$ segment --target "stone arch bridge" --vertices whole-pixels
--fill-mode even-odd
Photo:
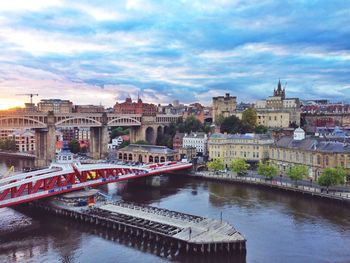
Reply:
[[[171,122],[175,122],[182,116],[176,115],[167,115],[145,116],[138,114],[131,114],[97,113],[52,113],[8,112],[4,111],[0,113],[0,129],[6,130],[13,129],[31,129],[35,130],[36,144],[36,162],[38,166],[43,166],[48,165],[55,156],[55,130],[61,128],[90,128],[91,133],[90,144],[90,150],[94,159],[100,159],[106,156],[107,152],[107,145],[109,140],[108,131],[109,127],[130,127],[130,141],[135,142],[139,140],[146,140],[151,144],[155,144],[157,136],[163,134],[165,130]]]

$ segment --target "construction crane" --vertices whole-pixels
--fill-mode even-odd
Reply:
[[[16,96],[29,96],[30,98],[30,103],[33,104],[33,96],[39,96],[39,94],[35,94],[29,93],[31,94],[16,94]]]

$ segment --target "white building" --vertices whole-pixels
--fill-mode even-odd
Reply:
[[[122,136],[119,136],[119,137],[112,139],[112,143],[108,144],[108,150],[116,149],[123,143],[123,139]]]
[[[203,132],[198,132],[196,133],[187,134],[187,132],[183,138],[183,148],[193,147],[196,148],[197,153],[200,153],[204,155],[207,153],[208,141],[208,135]]]

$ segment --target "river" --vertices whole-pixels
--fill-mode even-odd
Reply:
[[[203,181],[191,178],[185,175],[173,175],[160,189],[143,185],[122,183],[105,185],[101,189],[109,193],[115,199],[122,199],[202,216],[217,218],[223,213],[223,219],[235,226],[247,239],[247,262],[350,262],[350,207],[345,207],[339,204],[307,197],[301,195],[263,189],[255,187]],[[167,262],[168,260],[123,244],[108,240],[102,237],[89,226],[81,226],[74,222],[42,213],[30,215],[21,213],[12,209],[5,208],[0,210],[0,262],[153,262]],[[10,163],[14,163],[19,168],[30,165],[29,161],[15,162],[1,157],[0,165],[5,171]],[[191,258],[182,258],[180,262],[196,262]],[[229,262],[219,257],[212,261],[219,262]]]

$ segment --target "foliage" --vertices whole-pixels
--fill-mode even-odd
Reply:
[[[232,161],[230,165],[230,169],[238,174],[242,174],[246,173],[250,166],[246,161],[247,160],[241,159],[236,159]]]
[[[219,158],[213,160],[209,162],[208,163],[208,168],[215,171],[223,170],[225,167],[223,160]]]
[[[0,148],[1,150],[12,151],[16,151],[16,145],[15,140],[7,138],[5,139],[0,140]]]
[[[73,140],[71,141],[70,141],[69,145],[69,149],[72,153],[76,154],[76,153],[80,152],[80,145],[78,141],[77,140]]]
[[[183,132],[188,133],[192,132],[203,131],[203,125],[199,120],[194,117],[196,116],[188,116],[185,121],[181,123],[178,124],[178,128],[179,132]]]
[[[87,146],[84,146],[80,148],[80,152],[83,153],[87,153],[87,150],[88,152]]]
[[[131,143],[128,141],[123,141],[121,145],[120,144],[119,148],[123,148],[129,145]]]
[[[335,167],[337,168],[326,168],[324,169],[322,174],[321,175],[318,179],[318,184],[322,186],[328,187],[334,185],[343,185],[345,182],[346,172],[344,168],[340,167]]]
[[[249,108],[245,110],[244,111],[242,115],[242,124],[247,127],[248,132],[253,132],[256,126],[257,118],[257,113],[255,109],[253,108]]]
[[[230,117],[225,118],[223,122],[220,127],[220,131],[221,133],[225,133],[225,132],[233,134],[237,133],[241,133],[242,128],[242,124],[238,117],[234,116],[230,116]]]
[[[215,125],[220,126],[221,126],[225,119],[225,118],[222,114],[218,114],[220,115],[215,116]]]
[[[118,127],[114,128],[111,132],[110,137],[111,140],[117,137],[124,135],[128,135],[129,133],[129,129],[126,129],[122,127]]]
[[[297,165],[292,167],[286,172],[289,178],[295,181],[302,180],[302,179],[307,177],[308,175],[308,167],[304,165]]]
[[[270,163],[272,162],[268,161],[266,162],[259,162],[257,171],[258,173],[259,174],[267,178],[271,178],[277,175],[278,174],[278,170],[277,167]]]
[[[134,143],[135,144],[143,145],[147,145],[150,143],[144,140],[139,140]]]
[[[268,128],[266,126],[262,125],[258,125],[257,127],[256,125],[255,132],[255,133],[260,134],[264,134],[268,132]]]

